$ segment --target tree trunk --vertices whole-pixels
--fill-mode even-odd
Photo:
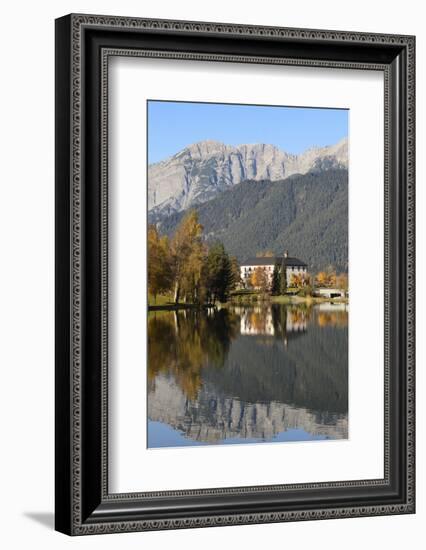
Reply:
[[[175,304],[178,304],[180,293],[180,287],[178,282],[177,281],[175,285],[174,296],[174,300]]]

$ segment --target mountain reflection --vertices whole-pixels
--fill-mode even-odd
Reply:
[[[253,441],[272,441],[288,430],[302,430],[307,439],[322,437],[337,439],[347,438],[348,380],[347,305],[323,304],[315,307],[273,304],[268,306],[249,307],[239,306],[210,310],[160,311],[148,313],[148,388],[149,446],[157,446],[154,431],[158,422],[176,431],[178,436],[161,442],[161,447],[195,443],[219,443]]]

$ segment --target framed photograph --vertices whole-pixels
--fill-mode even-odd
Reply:
[[[73,535],[414,513],[414,333],[415,37],[408,36],[71,14],[56,22],[56,530]]]

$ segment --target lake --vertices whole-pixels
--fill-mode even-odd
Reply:
[[[348,432],[348,305],[340,303],[321,303],[313,306],[272,304],[255,306],[230,306],[206,310],[152,311],[148,313],[148,448],[204,445],[299,441],[333,439],[347,439]]]

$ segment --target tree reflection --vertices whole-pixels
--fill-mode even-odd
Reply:
[[[202,385],[201,371],[207,366],[219,368],[223,366],[229,349],[231,340],[237,335],[239,326],[239,317],[226,310],[216,311],[210,315],[204,311],[196,310],[169,312],[150,312],[148,319],[148,379],[151,389],[155,383],[155,378],[159,372],[173,375],[177,383],[185,394],[191,400],[195,400]]]
[[[319,311],[316,317],[316,321],[319,327],[333,327],[342,328],[348,326],[348,316],[347,312],[343,311],[329,312],[323,312]]]
[[[219,395],[230,395],[248,402],[268,402],[274,400],[320,410],[343,412],[347,409],[347,336],[348,314],[344,308],[331,304],[310,305],[306,304],[293,305],[271,304],[251,307],[241,306],[213,310],[195,309],[179,311],[153,311],[148,314],[148,381],[150,394],[154,392],[156,376],[160,374],[171,376],[188,400],[195,404],[200,398],[200,391],[206,383],[213,384]]]

